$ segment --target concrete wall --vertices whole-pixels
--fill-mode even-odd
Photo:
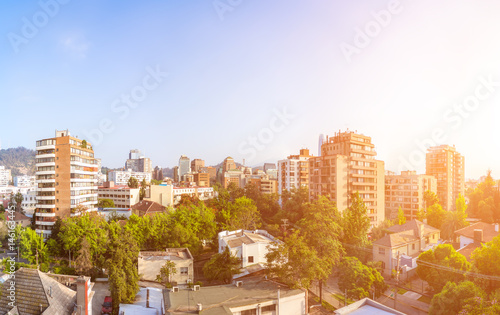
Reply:
[[[305,307],[305,291],[296,295],[280,298],[279,303],[277,299],[259,303],[262,308],[269,305],[277,304],[276,311],[270,312],[262,312],[258,315],[274,315],[278,314],[295,315],[301,315],[306,314]],[[241,312],[246,310],[257,309],[257,303],[252,305],[247,305],[240,307],[229,308],[234,315],[241,315]]]
[[[155,281],[158,274],[160,274],[160,269],[166,264],[166,259],[150,260],[145,260],[139,257],[138,262],[138,271],[141,280]],[[193,266],[193,262],[190,258],[185,260],[172,260],[176,265],[177,271],[175,275],[171,276],[171,281],[175,281],[179,284],[186,284],[188,279],[193,280],[194,276]],[[180,268],[182,267],[188,267],[188,275],[182,275]]]

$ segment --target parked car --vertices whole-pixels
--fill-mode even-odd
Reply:
[[[101,313],[102,315],[107,314],[111,314],[112,312],[112,299],[110,296],[106,296],[103,303]]]

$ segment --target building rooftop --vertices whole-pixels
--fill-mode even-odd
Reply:
[[[474,240],[474,230],[483,230],[483,242],[488,242],[492,241],[494,237],[498,236],[500,233],[500,228],[494,224],[490,224],[482,222],[477,222],[479,223],[472,224],[467,227],[465,227],[454,232],[457,236],[463,236]]]
[[[277,299],[278,290],[280,290],[280,298],[288,297],[305,293],[301,290],[297,289],[291,289],[284,285],[268,280],[263,280],[259,277],[258,279],[250,279],[243,281],[242,287],[237,287],[233,284],[217,286],[201,287],[199,291],[180,290],[179,292],[171,292],[168,290],[164,290],[164,296],[165,304],[167,309],[166,314],[193,314],[197,309],[197,304],[202,304],[202,315],[212,315],[233,314],[230,309],[247,305],[253,305]]]
[[[17,311],[19,315],[30,314],[72,314],[76,300],[76,292],[65,286],[37,269],[20,268],[15,274],[16,288],[16,299]],[[7,314],[12,308],[7,304],[11,301],[7,298],[9,294],[7,285],[3,285],[2,294],[0,300],[0,314]]]
[[[167,208],[158,203],[151,201],[146,200],[142,200],[136,204],[131,207],[134,214],[136,214],[139,216],[149,215],[153,215],[157,213],[165,212]]]
[[[179,260],[194,259],[190,252],[188,248],[168,248],[164,251],[141,251],[138,256],[144,260]]]
[[[404,313],[398,311],[368,298],[363,298],[365,299],[360,300],[342,308],[336,310],[334,313],[338,315],[347,315],[345,314],[354,315],[378,315],[391,314],[400,315],[398,314],[404,315]]]
[[[221,232],[220,238],[225,240],[231,249],[232,248],[239,247],[243,244],[247,245],[255,243],[270,243],[274,241],[271,235],[264,231],[260,232],[261,231],[255,231],[237,230],[239,231],[229,232],[225,235]]]
[[[415,240],[420,239],[420,234],[423,230],[423,237],[433,233],[439,232],[439,230],[418,220],[414,219],[402,225],[395,225],[387,229],[388,234],[373,243],[373,244],[390,247],[394,247],[402,245]]]

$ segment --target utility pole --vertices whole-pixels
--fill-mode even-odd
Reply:
[[[399,282],[399,265],[400,257],[400,253],[398,250],[397,255],[397,259],[396,276],[396,281],[395,292],[394,305],[394,309],[396,309],[397,299],[397,294]]]
[[[286,237],[286,235],[287,227],[289,226],[288,221],[288,219],[281,219],[282,223],[283,222],[281,226],[282,226],[284,238]]]

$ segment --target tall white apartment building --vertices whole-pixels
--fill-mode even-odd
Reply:
[[[301,149],[299,155],[291,155],[286,159],[278,161],[278,169],[277,173],[278,181],[278,193],[281,195],[285,189],[290,191],[293,188],[308,187],[309,183],[309,164],[308,160],[313,156],[309,154],[309,149]]]
[[[36,176],[20,175],[22,176],[15,176],[14,179],[14,186],[19,187],[34,187],[36,184]]]
[[[150,183],[152,178],[152,173],[148,172],[135,172],[130,169],[126,171],[109,171],[108,174],[108,181],[112,181],[117,185],[127,185],[130,178],[133,177],[137,179],[140,184],[145,178],[146,182]]]
[[[4,187],[8,186],[11,179],[11,170],[7,169],[5,169],[5,166],[0,166],[0,186],[3,187]]]

